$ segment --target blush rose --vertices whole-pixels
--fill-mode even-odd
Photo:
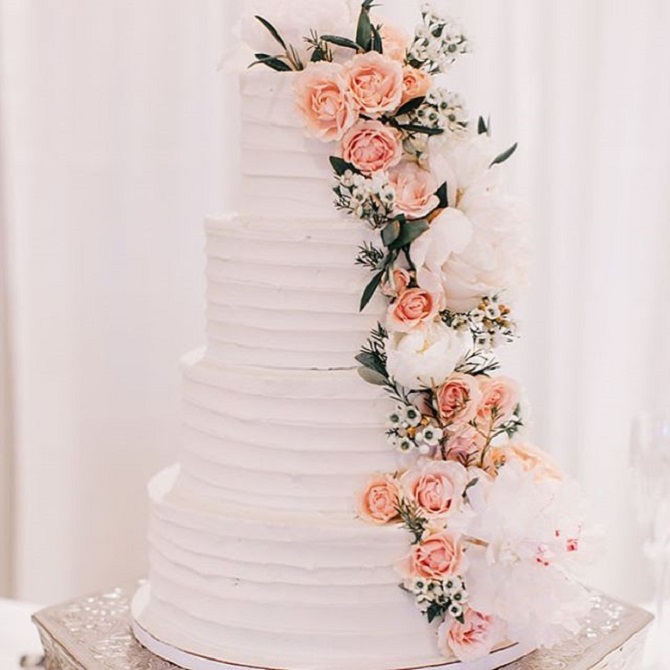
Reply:
[[[359,513],[361,517],[376,524],[383,525],[388,523],[398,517],[399,489],[395,480],[387,475],[378,475],[369,481],[359,499]]]
[[[427,291],[417,288],[411,288],[402,292],[397,299],[389,307],[387,318],[387,325],[390,330],[396,332],[409,332],[424,322],[434,320],[440,309],[440,303],[438,298]]]
[[[513,380],[505,377],[497,377],[491,378],[483,377],[480,383],[480,389],[482,398],[477,414],[478,420],[486,424],[502,425],[511,419],[519,402],[520,394],[518,386]]]
[[[445,425],[458,425],[470,422],[476,416],[482,396],[477,379],[473,376],[455,372],[436,392],[435,401],[439,416]]]
[[[463,497],[468,481],[468,475],[466,470],[460,463],[429,460],[418,469],[408,471],[401,479],[401,484],[408,498],[416,503],[419,508],[429,517],[439,517],[460,510],[463,501]]]
[[[390,281],[385,281],[382,287],[383,294],[388,297],[395,298],[405,291],[408,287],[411,281],[411,275],[405,268],[394,268],[391,274]]]
[[[297,74],[294,83],[297,106],[303,118],[308,133],[315,138],[328,142],[341,140],[347,131],[355,124],[358,119],[353,100],[349,92],[349,81],[343,66],[335,63],[319,62],[311,65]]]
[[[400,162],[402,157],[402,147],[401,134],[396,130],[386,126],[378,121],[365,121],[356,125],[345,134],[342,141],[342,155],[345,161],[350,163],[364,174],[368,175],[387,170]]]
[[[401,64],[373,51],[368,53],[355,56],[346,66],[348,74],[351,94],[358,111],[368,117],[377,119],[386,113],[394,111],[400,106],[403,92],[403,72]]]
[[[452,460],[458,462],[467,467],[477,461],[486,445],[486,440],[479,431],[469,424],[463,424],[454,432],[449,437],[445,450],[447,460]]]
[[[384,22],[380,30],[380,35],[382,40],[384,55],[394,61],[404,63],[410,44],[410,37],[407,32],[396,26]]]
[[[413,546],[409,556],[401,567],[401,571],[409,577],[418,577],[431,580],[443,580],[446,576],[459,574],[464,567],[465,557],[460,535],[450,531],[441,531],[429,535],[419,543]]]
[[[453,653],[460,662],[472,662],[489,655],[497,645],[503,642],[504,634],[504,627],[498,619],[480,613],[469,607],[464,614],[464,623],[454,620],[446,620],[438,630],[438,648],[445,656],[449,656]]]
[[[426,216],[437,208],[440,202],[436,194],[439,186],[435,177],[428,171],[413,162],[405,161],[389,171],[389,182],[395,191],[397,213],[401,213],[410,219],[419,219]]]
[[[406,65],[403,69],[403,90],[401,102],[401,106],[414,99],[426,96],[429,92],[433,83],[432,77],[426,72]]]

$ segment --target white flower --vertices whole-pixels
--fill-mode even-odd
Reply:
[[[333,34],[349,36],[355,33],[356,17],[360,6],[352,0],[320,0],[316,3],[309,0],[244,0],[244,13],[239,25],[238,31],[242,40],[255,52],[267,53],[273,55],[281,52],[282,48],[254,16],[258,15],[267,20],[274,26],[285,41],[296,49],[304,64],[309,63],[310,55],[305,40],[313,30],[320,34]],[[347,50],[345,55],[350,56],[351,52]]]
[[[428,426],[417,435],[417,440],[430,447],[434,447],[439,444],[444,435],[442,429],[432,426]]]
[[[417,268],[417,280],[422,289],[432,291],[441,290],[446,297],[447,308],[457,312],[466,312],[476,307],[483,297],[503,292],[513,298],[525,284],[528,262],[528,255],[525,216],[517,202],[500,194],[499,166],[490,167],[496,153],[488,137],[483,135],[460,140],[445,138],[430,140],[430,167],[440,182],[447,181],[450,206],[432,223],[431,228],[412,244],[412,258]]]
[[[469,566],[467,577],[469,603],[475,610],[499,617],[508,623],[511,637],[532,636],[537,646],[550,646],[561,640],[566,633],[579,631],[579,618],[589,610],[589,596],[572,574],[581,552],[571,551],[572,539],[580,537],[582,524],[579,493],[574,487],[553,479],[538,480],[536,474],[511,461],[502,468],[497,479],[483,478],[467,492],[472,507],[459,518],[453,518],[451,524],[466,535],[477,540],[487,546],[472,545],[468,551]]]
[[[407,406],[405,409],[405,415],[408,426],[412,427],[416,427],[421,423],[422,419],[422,414],[416,407],[412,406]]]
[[[399,438],[397,445],[397,449],[401,452],[407,452],[412,450],[416,446],[414,442],[409,437]]]
[[[393,333],[387,344],[387,368],[390,375],[396,382],[408,389],[439,386],[452,374],[471,346],[472,340],[469,334],[453,330],[440,322],[422,325],[409,333]]]

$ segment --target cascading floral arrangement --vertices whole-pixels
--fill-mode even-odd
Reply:
[[[408,531],[412,550],[398,565],[403,585],[436,631],[438,647],[444,656],[470,662],[514,639],[530,639],[538,646],[550,646],[579,628],[579,618],[588,608],[588,595],[571,574],[585,540],[578,493],[541,450],[520,439],[524,412],[520,389],[512,379],[496,374],[500,367],[493,349],[517,337],[511,305],[526,276],[525,224],[522,208],[502,191],[501,166],[513,155],[516,145],[501,153],[494,150],[487,121],[470,122],[463,99],[438,82],[471,47],[459,24],[425,5],[414,37],[372,15],[373,0],[363,1],[354,36],[311,31],[296,48],[265,18],[255,17],[280,49],[278,54],[256,53],[256,62],[280,72],[297,71],[294,86],[297,106],[309,135],[333,145],[334,205],[378,233],[377,242],[362,245],[355,262],[373,273],[360,301],[362,311],[379,292],[389,304],[387,313],[357,357],[364,380],[384,387],[397,406],[389,418],[388,444],[399,452],[402,467],[397,472],[375,474],[361,494],[359,516],[375,524],[402,524]]]

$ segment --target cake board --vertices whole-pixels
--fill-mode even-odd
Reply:
[[[36,614],[33,619],[39,630],[46,654],[46,670],[176,670],[180,667],[155,654],[138,642],[133,632],[132,601],[137,588],[137,583],[95,594],[44,610]],[[652,618],[647,612],[618,602],[600,594],[593,593],[593,610],[585,620],[580,634],[552,650],[534,652],[503,667],[507,670],[639,670],[644,643]],[[236,670],[240,670],[240,666],[227,666]]]

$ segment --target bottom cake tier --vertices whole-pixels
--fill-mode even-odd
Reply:
[[[178,465],[158,475],[150,485],[152,512],[150,525],[151,569],[148,588],[138,594],[135,604],[136,625],[142,641],[163,656],[170,650],[182,653],[180,664],[199,669],[206,660],[263,669],[302,670],[390,670],[443,666],[450,661],[438,653],[435,630],[428,626],[409,595],[400,588],[394,565],[407,551],[407,535],[400,527],[376,527],[351,519],[269,513],[261,518],[259,513],[180,493]],[[512,661],[531,650],[516,642],[488,659],[470,666],[456,663],[448,667],[488,670]],[[192,664],[184,663],[184,658],[194,659]]]

